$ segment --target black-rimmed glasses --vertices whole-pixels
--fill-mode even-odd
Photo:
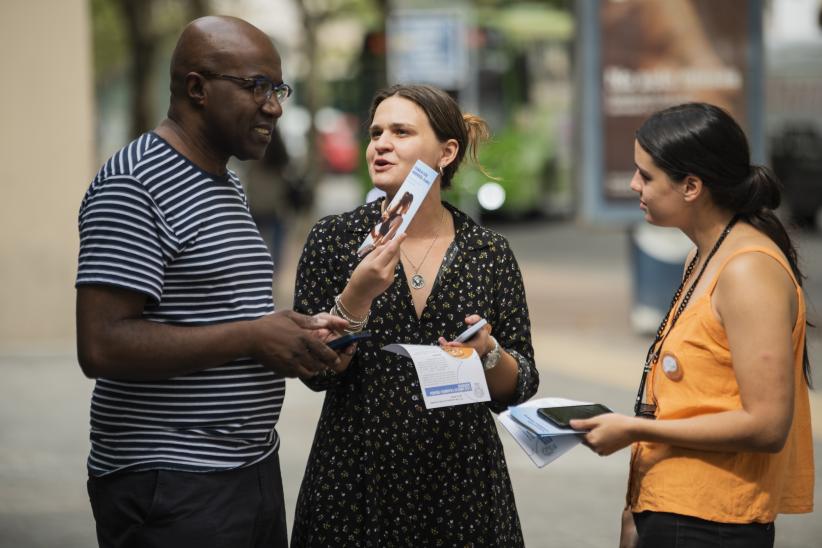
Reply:
[[[207,78],[217,78],[229,80],[235,82],[243,87],[252,91],[254,99],[260,105],[269,102],[272,96],[276,96],[278,102],[281,103],[293,94],[293,89],[287,83],[282,83],[276,84],[270,79],[264,76],[242,77],[210,72],[200,73]]]

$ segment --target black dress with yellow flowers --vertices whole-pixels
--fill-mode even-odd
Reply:
[[[537,390],[539,379],[533,358],[528,311],[520,270],[505,238],[480,226],[452,206],[445,204],[454,217],[455,239],[447,251],[421,317],[417,317],[401,262],[397,267],[393,284],[373,302],[368,328],[374,336],[361,344],[344,374],[322,374],[306,382],[314,390],[327,392],[298,499],[291,547],[366,546],[522,546],[522,534],[504,454],[492,414],[529,399]],[[413,364],[409,359],[379,349],[390,343],[436,344],[439,335],[451,340],[465,328],[464,317],[475,313],[487,318],[500,345],[517,360],[519,370],[516,394],[512,400],[426,410]],[[358,262],[356,249],[380,218],[380,200],[345,214],[323,218],[313,227],[299,262],[293,309],[308,315],[330,310]]]

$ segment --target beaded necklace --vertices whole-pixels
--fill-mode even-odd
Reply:
[[[635,402],[634,411],[637,417],[655,419],[656,404],[642,402],[648,374],[659,359],[662,345],[689,302],[691,297],[707,266],[719,248],[722,243],[738,220],[736,215],[728,223],[711,250],[696,277],[685,294],[671,319],[671,313],[679,300],[685,285],[690,277],[699,259],[698,251],[687,267],[684,276],[658,329],[654,340],[648,350]],[[666,329],[670,317],[670,328]]]

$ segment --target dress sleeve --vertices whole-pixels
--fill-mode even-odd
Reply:
[[[294,294],[293,309],[301,314],[312,315],[322,312],[328,312],[334,304],[334,297],[342,291],[340,283],[344,284],[347,280],[341,282],[333,270],[331,262],[338,251],[333,232],[334,224],[332,216],[321,220],[312,228],[302,252],[297,271]],[[337,386],[346,373],[338,374],[329,370],[307,379],[303,379],[304,384],[314,391],[322,391]]]
[[[493,334],[502,348],[517,360],[518,367],[518,376],[515,394],[509,402],[492,401],[488,404],[494,412],[502,412],[510,405],[515,405],[525,402],[535,394],[539,385],[539,374],[536,367],[531,339],[531,327],[524,286],[519,266],[507,241],[503,240],[495,255],[495,271],[494,304],[496,317],[493,326]]]

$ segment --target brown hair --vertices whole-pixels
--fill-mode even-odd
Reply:
[[[377,108],[384,100],[395,95],[411,101],[420,107],[425,113],[437,138],[442,142],[455,138],[458,144],[458,149],[455,159],[443,169],[441,187],[449,188],[467,150],[472,161],[485,173],[477,158],[477,151],[480,144],[490,138],[490,131],[486,121],[476,115],[462,112],[456,101],[445,91],[429,85],[411,85],[395,85],[378,91],[373,98],[369,115],[369,124],[372,122]]]

